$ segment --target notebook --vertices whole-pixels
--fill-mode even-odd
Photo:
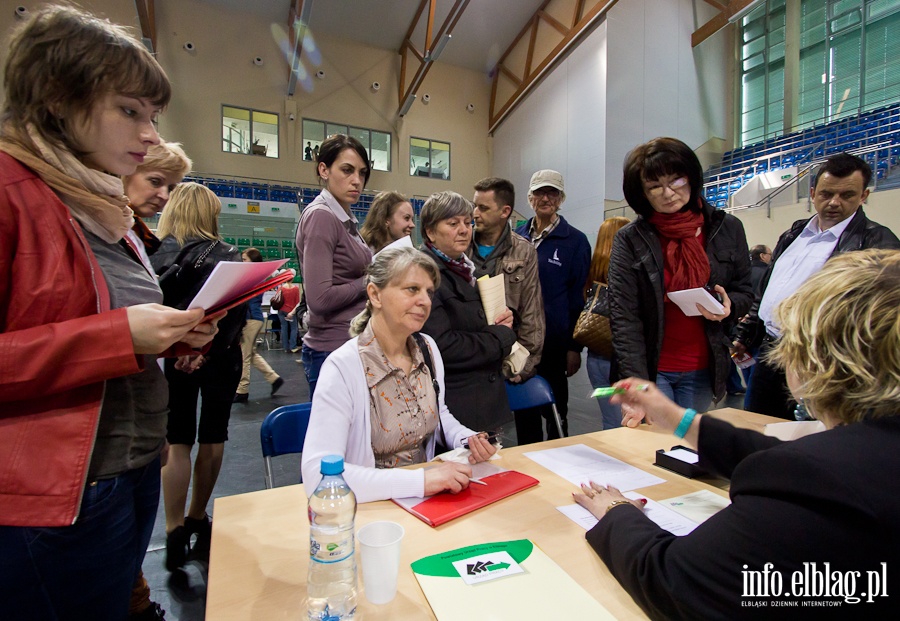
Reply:
[[[474,618],[496,621],[519,621],[523,619],[580,619],[603,620],[615,618],[611,613],[529,539],[469,546],[419,559],[411,564],[411,568],[436,618],[440,621],[470,621]]]
[[[521,491],[537,485],[539,481],[532,477],[513,470],[507,470],[485,462],[476,465],[472,474],[486,485],[472,483],[464,490],[457,494],[443,493],[426,498],[411,498],[393,499],[394,502],[432,527],[438,526]]]

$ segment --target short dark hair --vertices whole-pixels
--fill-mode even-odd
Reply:
[[[699,200],[703,187],[703,176],[702,167],[694,151],[685,143],[677,139],[669,137],[659,137],[637,146],[625,158],[623,176],[623,192],[630,207],[640,215],[646,218],[650,217],[654,211],[644,192],[643,181],[653,181],[667,175],[684,175],[688,180],[692,191],[688,205],[692,209],[699,209]]]
[[[245,254],[249,258],[251,262],[262,262],[263,258],[262,253],[256,247],[251,247],[247,249],[241,254]]]
[[[872,177],[872,169],[866,161],[859,157],[849,153],[843,152],[829,157],[823,165],[818,170],[814,179],[813,188],[815,188],[821,175],[826,172],[835,177],[842,178],[848,177],[856,171],[860,171],[864,181],[863,190],[867,189]]]
[[[750,251],[750,256],[752,260],[759,260],[762,254],[768,254],[768,250],[767,246],[761,244],[753,246]]]
[[[342,134],[334,134],[326,139],[321,145],[316,162],[318,176],[318,163],[324,163],[329,169],[340,154],[346,149],[350,149],[354,150],[365,164],[364,185],[368,182],[371,173],[370,160],[365,148],[356,138]]]
[[[496,202],[501,206],[508,205],[514,209],[515,195],[514,185],[509,180],[496,177],[489,177],[481,180],[475,184],[474,189],[481,192],[494,191]]]

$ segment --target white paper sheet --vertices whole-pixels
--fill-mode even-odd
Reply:
[[[702,490],[692,493],[659,501],[661,505],[679,513],[688,519],[698,523],[701,523],[730,504],[730,500],[726,497],[721,496],[708,490]]]
[[[188,309],[200,308],[207,309],[213,308],[221,303],[235,298],[266,280],[270,275],[287,262],[287,258],[282,260],[263,262],[220,262],[216,264],[203,286],[189,305]]]
[[[686,316],[699,316],[701,313],[697,310],[696,305],[700,304],[708,311],[715,314],[720,314],[724,313],[724,306],[715,299],[709,292],[702,288],[690,289],[672,292],[668,292],[668,298],[680,308]]]
[[[374,263],[375,258],[380,254],[386,250],[392,248],[399,248],[408,247],[413,248],[414,246],[410,236],[406,236],[394,241],[387,245],[378,252],[373,255],[372,262]]]
[[[770,423],[764,426],[764,435],[775,437],[782,440],[787,441],[795,440],[805,436],[820,432],[825,430],[824,424],[820,421],[789,421],[781,423]]]
[[[476,281],[486,318],[489,324],[493,324],[497,316],[507,308],[505,293],[505,283],[503,275],[490,276],[483,276]]]
[[[529,458],[577,486],[592,481],[602,485],[612,485],[622,491],[637,489],[665,482],[665,480],[582,444],[570,446],[523,453]]]
[[[654,501],[649,499],[643,510],[648,518],[662,528],[677,536],[683,536],[693,531],[698,524]],[[556,508],[586,530],[590,530],[598,521],[591,513],[579,505],[573,504]],[[628,492],[623,495],[630,499],[636,500],[642,498],[642,494],[635,492]]]
[[[664,453],[665,455],[690,464],[697,464],[699,460],[699,454],[683,449],[674,449]]]

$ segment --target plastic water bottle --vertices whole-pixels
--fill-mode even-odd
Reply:
[[[355,515],[357,505],[355,495],[343,478],[344,464],[341,456],[327,456],[322,459],[320,471],[323,476],[318,486],[309,499],[308,514],[310,525],[310,559],[308,571],[308,619],[318,621],[342,621],[355,618],[357,603],[357,571],[355,551]]]

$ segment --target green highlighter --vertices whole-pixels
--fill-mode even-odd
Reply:
[[[591,397],[596,398],[608,398],[616,394],[625,394],[626,389],[619,387],[600,387],[602,388],[597,388],[591,393]],[[648,389],[648,385],[642,384],[635,387],[635,390],[641,391],[645,391]]]

